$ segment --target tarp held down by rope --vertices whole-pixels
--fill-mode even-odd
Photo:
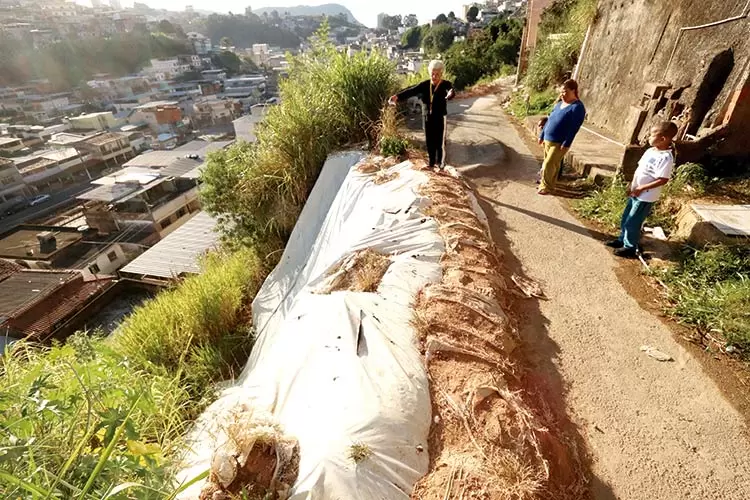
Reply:
[[[345,153],[329,157],[298,221],[279,265],[268,277],[253,303],[254,324],[259,335],[251,357],[239,380],[212,405],[198,421],[180,479],[189,480],[208,469],[213,451],[226,439],[224,425],[232,408],[243,407],[272,415],[287,435],[298,439],[300,459],[297,482],[292,486],[291,499],[387,499],[408,498],[416,481],[428,471],[427,439],[432,418],[428,382],[411,323],[413,300],[420,289],[441,279],[440,257],[446,251],[435,221],[421,212],[429,202],[416,192],[428,177],[406,161],[388,170],[399,174],[384,184],[375,184],[374,175],[361,173],[354,167],[362,158],[362,153]],[[375,293],[340,291],[324,293],[331,274],[346,256],[368,248],[388,256],[391,262]],[[353,444],[368,451],[357,464],[351,457]],[[181,497],[196,498],[202,485],[198,483]]]

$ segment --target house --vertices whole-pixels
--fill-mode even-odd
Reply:
[[[21,138],[11,137],[0,137],[0,150],[7,153],[11,153],[22,150],[26,147]]]
[[[240,102],[230,99],[220,99],[213,96],[197,100],[194,104],[194,112],[193,121],[200,126],[210,125],[229,122],[241,114],[242,108]]]
[[[212,50],[212,44],[210,38],[206,37],[200,33],[194,32],[190,32],[186,34],[188,39],[192,44],[197,55],[205,55],[209,54]]]
[[[256,138],[254,130],[258,123],[262,121],[267,111],[267,105],[256,105],[251,107],[251,112],[234,120],[233,123],[236,139],[250,142],[255,142]]]
[[[78,143],[76,147],[80,150],[88,153],[92,160],[109,165],[110,160],[120,161],[124,161],[134,156],[132,148],[127,136],[125,134],[114,132],[104,132],[89,137]]]
[[[8,159],[0,158],[0,209],[2,214],[9,208],[17,204],[23,199],[31,195],[31,191],[23,180],[23,178],[12,161]]]
[[[200,55],[193,54],[191,55],[178,55],[177,60],[181,67],[188,67],[188,71],[193,70],[200,70],[204,64]]]
[[[207,80],[216,81],[225,80],[227,77],[226,71],[217,69],[215,70],[205,70],[201,72],[202,77]]]
[[[228,146],[232,142],[215,142],[193,141],[170,151],[153,151],[141,154],[128,162],[123,169],[113,174],[92,181],[93,189],[78,196],[77,199],[84,201],[84,212],[87,225],[104,233],[127,229],[153,235],[158,239],[166,236],[192,217],[200,208],[197,173],[202,166],[208,153]]]
[[[147,123],[152,131],[155,133],[173,132],[175,127],[181,124],[182,116],[182,110],[178,101],[155,101],[140,105],[134,108],[134,113],[131,117],[131,123],[135,121]]]
[[[37,189],[50,188],[56,183],[63,184],[74,181],[77,174],[91,179],[92,175],[88,169],[91,165],[88,154],[73,147],[66,148],[54,148],[38,151],[26,156],[12,159],[25,184]]]
[[[53,338],[63,338],[77,330],[82,324],[82,320],[108,303],[109,296],[108,292],[114,287],[114,280],[110,278],[99,278],[86,280],[80,272],[72,271],[55,271],[29,270],[7,263],[2,265],[7,270],[0,274],[0,332],[5,336],[42,342]]]
[[[100,112],[98,113],[92,113],[84,114],[74,117],[69,118],[68,121],[72,129],[79,130],[95,130],[102,131],[111,129],[119,126],[123,123],[116,118],[112,112]]]

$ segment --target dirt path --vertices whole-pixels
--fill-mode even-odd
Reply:
[[[696,360],[673,339],[672,333],[659,319],[643,309],[623,288],[615,273],[618,264],[601,242],[605,235],[590,232],[569,213],[558,199],[535,195],[534,178],[539,164],[502,111],[494,97],[453,102],[449,119],[448,160],[475,183],[492,226],[493,237],[504,252],[509,270],[541,282],[548,301],[525,301],[519,305],[526,350],[539,373],[547,378],[585,441],[592,459],[592,491],[596,499],[654,500],[659,499],[750,499],[750,444],[743,418],[724,398]],[[676,362],[660,363],[638,350],[645,343],[672,355]]]

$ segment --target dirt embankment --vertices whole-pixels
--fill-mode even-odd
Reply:
[[[433,202],[426,212],[438,221],[447,249],[442,261],[444,273],[442,282],[425,288],[418,297],[415,314],[415,324],[425,357],[429,376],[434,419],[430,434],[431,471],[417,485],[411,497],[424,500],[461,499],[581,499],[587,496],[586,479],[576,439],[566,429],[565,420],[539,396],[544,393],[525,369],[526,363],[518,348],[518,329],[510,311],[513,295],[508,287],[513,285],[503,265],[502,255],[491,241],[488,224],[477,216],[478,205],[467,183],[446,174],[430,174],[430,181],[421,192]]]

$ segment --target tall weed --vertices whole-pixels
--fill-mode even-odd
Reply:
[[[218,216],[224,234],[245,244],[260,245],[274,252],[290,232],[327,156],[346,144],[367,141],[374,147],[376,139],[376,125],[382,107],[397,85],[393,64],[384,56],[376,52],[369,55],[362,53],[349,57],[323,42],[327,38],[319,36],[316,48],[311,54],[292,61],[289,78],[280,84],[281,103],[270,110],[264,121],[257,129],[257,144],[241,143],[212,155],[203,174],[202,200],[207,211]]]

